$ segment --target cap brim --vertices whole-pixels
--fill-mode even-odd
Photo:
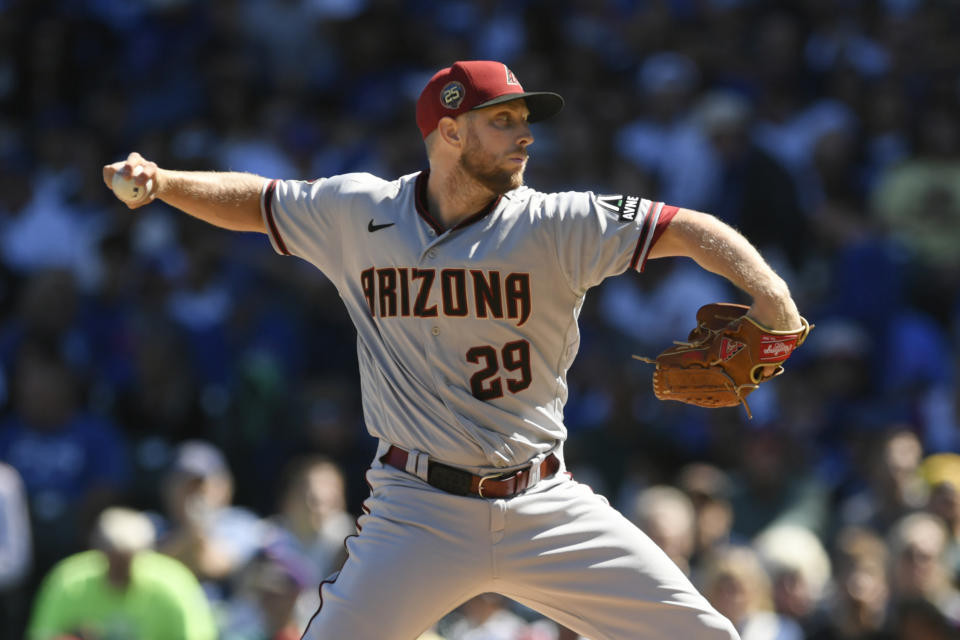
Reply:
[[[485,102],[474,107],[470,110],[476,110],[519,99],[525,99],[527,107],[530,112],[528,121],[532,123],[544,120],[553,116],[560,112],[564,104],[563,98],[558,94],[550,92],[523,92],[503,95]]]

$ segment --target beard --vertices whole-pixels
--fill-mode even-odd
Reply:
[[[498,196],[524,185],[523,176],[525,165],[521,165],[516,169],[506,169],[498,167],[496,156],[488,151],[482,146],[477,137],[468,133],[468,142],[458,161],[459,168],[468,176],[484,187]],[[517,149],[510,153],[524,153],[524,149]]]

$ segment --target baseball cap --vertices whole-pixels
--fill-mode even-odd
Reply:
[[[221,450],[211,443],[201,440],[187,440],[178,446],[170,470],[175,473],[202,478],[229,472],[228,464]]]
[[[153,547],[156,539],[156,530],[148,516],[138,511],[122,507],[108,507],[100,515],[91,533],[91,542],[93,547],[108,551],[130,554]]]
[[[418,99],[416,113],[417,123],[425,139],[435,128],[442,117],[456,117],[467,111],[486,107],[522,98],[526,100],[530,112],[529,122],[536,122],[551,117],[560,111],[564,103],[560,95],[550,92],[525,92],[513,72],[505,64],[495,61],[458,61],[451,66],[440,70],[429,81]]]

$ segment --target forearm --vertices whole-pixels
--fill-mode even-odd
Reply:
[[[260,210],[260,194],[266,179],[252,174],[242,173],[200,172],[187,172],[158,169],[156,197],[190,215],[222,228],[239,231],[254,231],[266,233]]]
[[[736,230],[713,216],[681,208],[651,252],[651,257],[686,256],[694,260],[702,267],[725,278],[752,297],[754,302],[749,315],[772,329],[791,330],[801,326],[800,316],[785,281],[767,264],[753,245]]]
[[[216,226],[232,230],[266,232],[260,209],[260,196],[266,179],[252,174],[232,172],[187,172],[162,169],[136,152],[131,152],[125,160],[103,166],[103,180],[129,208],[136,209],[146,205],[158,198],[190,215]],[[143,188],[139,197],[129,197],[133,185]]]

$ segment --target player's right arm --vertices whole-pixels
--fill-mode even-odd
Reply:
[[[266,228],[261,214],[260,203],[261,193],[266,182],[266,178],[247,173],[231,172],[195,172],[163,170],[134,151],[123,161],[103,166],[103,179],[109,189],[116,172],[130,178],[137,167],[142,167],[141,172],[134,178],[140,185],[146,185],[149,180],[153,180],[153,188],[144,200],[126,206],[134,209],[159,199],[197,218],[216,226],[230,230],[266,233]]]

